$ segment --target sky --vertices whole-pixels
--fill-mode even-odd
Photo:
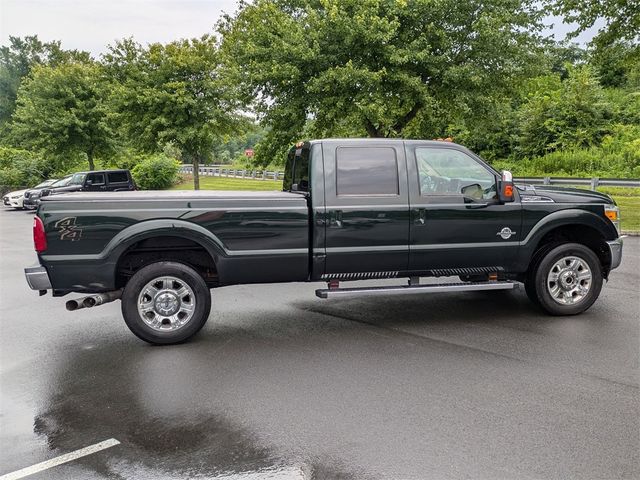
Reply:
[[[143,44],[155,42],[165,43],[176,39],[196,37],[213,32],[214,26],[223,13],[234,13],[239,3],[235,0],[0,0],[0,44],[7,45],[9,36],[23,36],[37,34],[42,41],[61,40],[63,48],[85,50],[96,56],[106,51],[106,46],[122,38],[133,36],[135,40]],[[572,28],[558,18],[548,17],[545,23],[553,22],[555,26],[548,32],[562,40]],[[595,27],[576,38],[579,43],[585,44],[597,33]]]

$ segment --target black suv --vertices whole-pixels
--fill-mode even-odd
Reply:
[[[136,190],[136,186],[130,173],[129,170],[100,170],[102,171],[79,172],[72,175],[70,180],[65,185],[44,189],[42,190],[41,197],[66,193],[83,191],[90,192],[113,191],[125,191]]]

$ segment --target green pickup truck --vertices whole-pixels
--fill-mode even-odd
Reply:
[[[124,320],[135,335],[150,343],[169,344],[184,341],[198,332],[209,317],[211,305],[210,289],[235,284],[286,282],[327,282],[327,286],[315,292],[321,298],[346,296],[408,294],[447,291],[511,289],[522,282],[530,299],[551,315],[581,314],[595,302],[610,271],[620,265],[622,250],[618,209],[610,196],[585,190],[514,185],[510,172],[499,173],[466,148],[449,142],[393,139],[326,139],[299,143],[288,152],[283,192],[174,191],[168,192],[72,193],[43,199],[34,221],[34,241],[40,265],[24,269],[30,288],[59,297],[75,291],[87,296],[66,302],[69,310],[96,306],[120,298]],[[340,281],[403,278],[400,284],[344,288]],[[443,283],[420,283],[421,277],[453,277],[457,279]]]

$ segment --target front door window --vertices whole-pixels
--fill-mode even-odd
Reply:
[[[423,148],[419,147],[415,149],[421,196],[463,195],[467,201],[489,200],[497,197],[496,185],[496,179],[493,173],[489,171],[472,158],[463,152],[449,148]]]

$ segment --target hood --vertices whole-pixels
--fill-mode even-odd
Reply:
[[[603,204],[615,204],[615,201],[608,195],[598,192],[584,189],[543,185],[518,185],[518,189],[521,197],[533,196],[550,199],[557,203],[579,203],[586,204],[590,203]]]
[[[24,194],[27,190],[26,189],[24,190],[13,191],[6,194],[4,196],[12,197],[17,196],[23,196]]]
[[[68,186],[49,188],[42,189],[45,190],[51,194],[55,194],[80,191],[82,189],[82,185],[68,185]]]

